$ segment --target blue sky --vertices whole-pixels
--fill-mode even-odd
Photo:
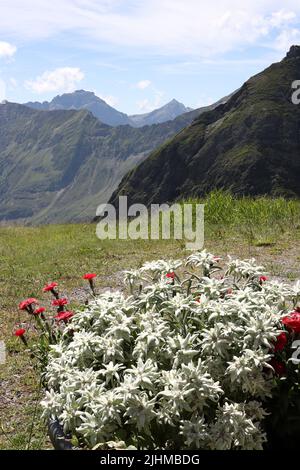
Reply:
[[[238,88],[244,81],[273,62],[281,59],[292,44],[300,44],[300,2],[293,0],[279,1],[271,0],[205,0],[40,0],[0,0],[0,100],[6,99],[17,102],[50,100],[55,95],[78,89],[92,90],[116,108],[129,114],[147,112],[164,104],[174,98],[193,108],[209,104]]]

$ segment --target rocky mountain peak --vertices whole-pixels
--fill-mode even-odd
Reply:
[[[298,45],[292,45],[290,49],[286,56],[287,59],[296,58],[300,58],[300,46]]]

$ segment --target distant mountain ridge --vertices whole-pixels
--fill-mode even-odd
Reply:
[[[30,102],[23,104],[26,106],[34,109],[47,111],[60,110],[85,110],[89,111],[102,122],[111,126],[126,125],[130,124],[128,116],[124,113],[118,111],[109,105],[102,99],[96,96],[93,92],[82,90],[78,90],[74,92],[56,96],[51,102]]]
[[[174,119],[180,115],[193,110],[174,99],[160,108],[148,113],[130,116],[117,110],[108,104],[102,99],[97,96],[93,92],[82,90],[78,90],[74,92],[56,96],[51,102],[46,101],[41,103],[39,102],[28,102],[23,105],[38,110],[50,111],[57,110],[88,110],[97,118],[102,122],[111,126],[130,125],[133,127],[139,127],[166,122]]]
[[[203,113],[189,126],[160,148],[156,150],[144,161],[126,175],[109,201],[117,205],[119,195],[128,195],[128,203],[142,203],[146,204],[172,202],[180,199],[203,196],[213,189],[229,189],[237,195],[262,195],[300,197],[300,106],[292,103],[292,83],[300,77],[300,46],[293,46],[284,59],[251,78],[227,101],[214,109]]]
[[[168,103],[160,108],[148,113],[143,114],[133,115],[129,117],[131,125],[137,127],[141,127],[145,125],[149,125],[161,123],[174,119],[180,115],[193,110],[192,108],[188,108],[183,104],[174,99]]]
[[[153,149],[157,148],[188,125],[207,108],[200,109],[186,113],[164,123],[135,128],[128,125],[113,127],[104,124],[87,110],[62,110],[46,111],[34,109],[23,105],[6,102],[0,105],[0,221],[36,224],[89,221],[95,216],[97,206],[107,201],[125,174],[148,156]]]

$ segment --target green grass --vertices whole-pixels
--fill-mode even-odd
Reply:
[[[213,191],[207,198],[200,201],[196,201],[191,199],[186,201],[192,203],[203,202],[205,205],[205,218],[207,233],[212,236],[218,234],[223,238],[234,236],[237,232],[250,243],[259,246],[275,244],[279,237],[286,232],[296,230],[300,227],[300,200],[287,200],[283,198],[275,198],[259,197],[254,199],[249,197],[235,198],[230,192],[222,191]]]
[[[40,408],[35,406],[40,401],[39,378],[33,363],[12,333],[15,323],[28,320],[26,314],[18,311],[17,304],[24,298],[30,296],[37,297],[44,306],[49,307],[49,295],[42,294],[41,289],[46,282],[54,280],[59,282],[63,293],[69,296],[75,306],[78,297],[83,301],[88,294],[86,283],[81,276],[86,272],[97,272],[97,289],[112,288],[122,288],[122,270],[139,266],[147,260],[169,257],[181,258],[187,255],[184,241],[101,241],[96,237],[94,224],[34,227],[0,227],[0,340],[5,340],[7,351],[7,363],[0,366],[0,449],[51,448],[44,425],[40,419]],[[223,256],[229,254],[241,257],[253,256],[266,265],[272,275],[290,282],[300,278],[299,265],[300,231],[300,202],[279,199],[272,200],[261,198],[256,200],[246,199],[237,200],[227,193],[214,192],[206,201],[205,247],[216,254]]]

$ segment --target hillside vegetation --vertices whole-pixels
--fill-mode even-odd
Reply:
[[[300,75],[300,46],[294,46],[284,59],[279,63],[274,64],[249,80],[225,103],[213,110],[200,115],[191,125],[150,155],[147,159],[125,176],[119,187],[113,195],[110,202],[115,203],[120,194],[127,195],[130,203],[160,203],[177,200],[186,197],[200,197],[208,193],[213,189],[229,189],[237,195],[265,195],[295,197],[300,197],[299,177],[300,173],[300,107],[292,103],[292,84]]]
[[[97,291],[123,288],[123,270],[140,267],[147,260],[166,258],[182,258],[187,255],[184,241],[100,241],[95,235],[95,225],[74,224],[37,227],[0,227],[0,288],[1,292],[0,305],[0,340],[5,340],[7,352],[7,363],[1,367],[0,376],[1,391],[0,396],[0,448],[26,449],[51,447],[46,436],[46,429],[40,419],[40,410],[37,404],[41,397],[38,374],[29,356],[25,353],[19,341],[12,335],[14,324],[28,320],[27,315],[18,311],[18,302],[29,296],[37,297],[42,305],[50,310],[50,298],[41,291],[45,283],[53,280],[59,283],[62,295],[70,299],[72,308],[76,308],[77,302],[86,300],[89,290],[85,281],[80,277],[86,272],[94,272],[98,273],[97,284]],[[300,278],[300,202],[294,201],[287,202],[283,199],[237,199],[226,193],[214,192],[206,201],[205,248],[225,258],[229,254],[243,258],[256,257],[259,263],[264,263],[271,276],[291,282]]]
[[[7,103],[0,105],[0,221],[14,221],[32,224],[86,221],[91,220],[96,213],[97,206],[107,200],[120,181],[124,174],[146,157],[149,153],[190,123],[200,111],[193,111],[169,122],[137,129],[129,126],[111,127],[103,124],[88,111],[63,110],[55,111],[39,111],[17,104]]]

